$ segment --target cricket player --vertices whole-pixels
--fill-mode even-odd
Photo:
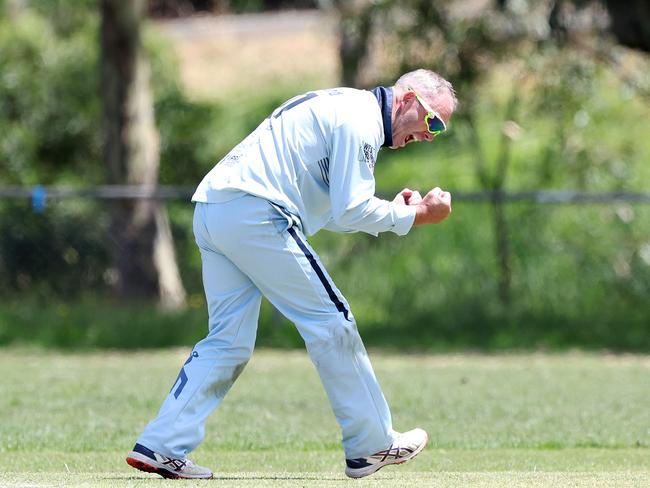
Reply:
[[[168,478],[211,478],[212,470],[193,464],[186,456],[203,441],[205,420],[223,399],[252,356],[262,294],[296,326],[315,365],[341,429],[348,477],[357,478],[368,476],[387,464],[400,464],[416,456],[427,445],[427,432],[418,428],[402,433],[393,430],[390,411],[372,368],[349,305],[328,274],[306,237],[324,229],[339,232],[363,231],[375,235],[389,231],[403,236],[414,226],[439,223],[451,213],[451,194],[436,187],[424,196],[405,188],[391,202],[375,197],[374,167],[380,147],[400,148],[413,141],[431,141],[445,130],[457,103],[452,86],[435,72],[422,69],[402,75],[392,87],[378,87],[369,91],[346,88],[312,91],[294,98],[280,106],[206,175],[193,196],[195,207],[193,229],[202,260],[202,271],[209,316],[209,333],[193,349],[154,420],[147,425],[126,460],[132,467]]]

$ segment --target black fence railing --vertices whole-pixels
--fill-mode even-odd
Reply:
[[[44,208],[48,200],[77,199],[90,199],[109,200],[132,199],[181,200],[190,200],[196,186],[154,186],[132,185],[110,185],[87,187],[55,186],[38,186],[33,187],[17,186],[0,186],[0,199],[24,199],[30,201],[34,209],[38,211]],[[542,204],[600,204],[622,202],[650,204],[650,191],[637,191],[589,192],[569,190],[502,191],[451,191],[455,202],[524,202]],[[392,196],[380,194],[383,198],[392,198]]]

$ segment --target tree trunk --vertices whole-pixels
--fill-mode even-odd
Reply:
[[[495,249],[498,261],[499,273],[498,290],[500,302],[505,306],[509,305],[511,301],[511,264],[509,237],[509,231],[501,189],[495,191],[495,196],[492,202],[494,217]]]
[[[510,158],[511,140],[516,137],[516,131],[503,129],[500,148],[496,163],[496,168],[492,175],[488,168],[485,154],[482,147],[473,112],[469,110],[466,115],[469,131],[469,144],[475,151],[475,167],[478,180],[482,188],[492,192],[493,227],[495,236],[494,247],[497,260],[498,272],[498,297],[501,304],[507,308],[511,302],[511,287],[512,279],[511,252],[509,238],[509,227],[506,215],[503,195]],[[511,119],[518,102],[518,95],[513,95],[510,100],[506,112],[506,121],[512,123]],[[472,106],[471,97],[468,106]]]
[[[150,78],[150,69],[141,44],[140,27],[145,1],[101,0],[102,23],[101,32],[101,71],[105,134],[104,149],[104,161],[108,184],[135,184],[152,187],[157,185],[159,169],[159,136],[155,126]],[[160,202],[152,200],[122,200],[114,203],[111,209],[111,242],[115,276],[114,290],[118,298],[131,300],[158,298],[163,308],[178,308],[184,304],[185,294],[175,258],[172,236],[166,211]]]
[[[359,0],[350,2],[345,0],[335,0],[334,4],[339,16],[339,56],[341,68],[341,82],[343,86],[356,87],[362,87],[362,69],[368,55],[368,46],[372,30],[374,11],[374,4],[365,0]]]
[[[509,237],[509,228],[503,198],[507,174],[511,159],[511,149],[512,141],[517,138],[521,129],[513,120],[516,109],[519,103],[518,93],[514,93],[510,98],[506,110],[496,170],[492,181],[491,188],[496,196],[493,200],[495,238],[495,247],[498,260],[500,273],[499,278],[499,297],[502,304],[506,306],[510,305],[512,276],[511,257]]]

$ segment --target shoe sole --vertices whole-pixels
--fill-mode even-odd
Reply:
[[[156,466],[154,461],[139,453],[132,451],[126,459],[126,462],[131,466],[141,471],[151,473],[157,474],[167,479],[210,479],[213,477],[212,473],[208,476],[189,476],[173,472],[164,467]]]
[[[349,478],[361,478],[373,474],[385,466],[402,464],[408,462],[419,454],[426,446],[428,442],[428,434],[427,434],[423,443],[412,453],[399,460],[393,460],[377,463],[367,467],[354,470],[349,469],[351,468],[346,468],[345,473]]]

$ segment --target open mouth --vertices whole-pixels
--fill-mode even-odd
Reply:
[[[413,141],[414,139],[415,138],[411,135],[407,135],[404,142],[405,145]]]

